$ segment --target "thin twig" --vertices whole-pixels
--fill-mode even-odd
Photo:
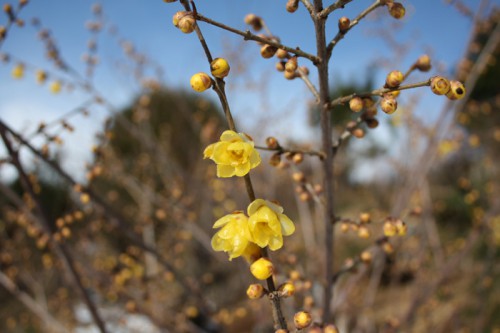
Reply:
[[[296,70],[299,73],[300,77],[304,82],[314,96],[317,104],[320,100],[320,96],[319,93],[316,88],[310,80],[308,75],[301,69],[300,68]]]
[[[93,320],[101,333],[106,333],[107,331],[105,324],[97,308],[84,285],[75,266],[75,261],[69,251],[64,244],[59,243],[52,238],[53,230],[50,226],[50,220],[38,196],[35,192],[29,179],[19,159],[18,152],[14,150],[10,140],[7,136],[7,129],[0,125],[0,134],[13,164],[17,169],[21,183],[27,193],[28,193],[35,204],[39,214],[39,219],[41,226],[46,233],[51,236],[50,239],[57,254],[70,274],[87,307],[91,314]]]
[[[310,60],[314,63],[318,63],[320,61],[318,57],[303,51],[299,47],[294,48],[284,45],[277,41],[273,39],[269,39],[258,36],[254,34],[249,31],[242,31],[231,27],[208,18],[204,16],[197,12],[195,18],[200,21],[202,21],[220,28],[231,32],[241,36],[246,40],[253,40],[262,43],[270,45],[301,57],[306,58]]]
[[[314,8],[310,1],[311,0],[300,0],[306,8],[311,15],[313,15],[314,11]]]
[[[321,11],[317,14],[319,18],[326,18],[329,14],[338,9],[343,8],[348,3],[352,1],[353,0],[337,0],[337,1]]]
[[[345,30],[347,31],[339,32],[337,34],[332,40],[327,47],[327,55],[326,59],[329,59],[331,56],[333,48],[335,47],[340,40],[344,38],[344,36],[366,16],[371,12],[377,8],[383,5],[381,1],[382,0],[377,0],[361,13],[353,20],[351,21],[350,26]]]
[[[431,79],[421,82],[404,85],[399,86],[395,88],[382,88],[378,89],[368,92],[359,93],[355,93],[337,98],[328,104],[328,108],[331,109],[338,105],[340,105],[349,102],[352,98],[357,97],[361,97],[380,96],[389,92],[398,91],[416,88],[426,86],[430,86]]]

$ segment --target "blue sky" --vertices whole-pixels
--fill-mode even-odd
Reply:
[[[386,14],[386,8],[380,8],[352,30],[333,52],[330,75],[334,86],[336,79],[363,81],[366,70],[375,58],[384,58],[397,69],[404,70],[421,54],[430,53],[443,72],[449,75],[464,51],[472,22],[447,4],[444,0],[402,1],[407,9],[407,17],[397,22]],[[316,136],[313,130],[305,126],[308,103],[313,100],[301,80],[286,81],[274,69],[275,60],[260,59],[258,46],[251,42],[243,42],[241,38],[202,23],[201,26],[214,57],[223,56],[231,59],[238,58],[248,67],[241,76],[234,69],[227,79],[229,99],[241,128],[249,131],[259,123],[263,142],[266,135],[289,136],[291,127],[295,137],[302,139]],[[141,52],[145,53],[165,69],[164,84],[171,87],[189,89],[189,79],[195,72],[208,71],[208,65],[195,34],[184,35],[171,24],[172,15],[182,7],[179,3],[167,4],[160,0],[101,0],[106,19],[118,28],[121,36],[133,42]],[[23,80],[13,80],[10,75],[12,64],[0,64],[0,117],[15,128],[24,131],[33,130],[41,120],[48,122],[78,105],[87,97],[77,92],[51,95],[46,86],[37,85],[29,72]],[[300,46],[303,50],[314,53],[313,25],[305,9],[301,6],[295,14],[285,12],[285,1],[243,0],[212,0],[197,2],[199,13],[245,31],[243,17],[248,13],[254,13],[263,17],[273,33],[289,46]],[[38,17],[44,25],[51,30],[66,60],[79,72],[85,72],[81,57],[91,34],[85,29],[85,23],[91,19],[91,1],[77,0],[31,0],[20,16],[28,22],[33,17]],[[140,90],[128,72],[117,70],[126,63],[116,41],[103,31],[98,39],[100,60],[95,79],[96,86],[118,109],[133,99]],[[74,134],[65,136],[66,167],[79,176],[93,142],[94,134],[107,114],[101,110],[93,110],[90,118],[74,118],[77,127]],[[44,58],[42,45],[37,39],[34,29],[28,24],[25,28],[12,30],[0,50],[39,68],[54,69]],[[340,16],[354,17],[372,2],[365,0],[355,0],[343,10],[336,11],[329,19],[328,34],[331,39],[337,32],[336,23]],[[403,56],[398,56],[383,39],[372,35],[394,24],[391,33],[396,41],[408,44]],[[443,99],[424,93],[426,97],[421,100],[423,116],[432,119]],[[390,69],[378,65],[375,84],[382,85],[385,75]],[[479,6],[479,0],[465,0],[464,3],[474,10]],[[410,82],[429,77],[417,74]],[[205,92],[205,96],[215,100],[215,93]],[[308,66],[314,83],[315,74],[312,66]],[[0,25],[6,24],[6,17],[1,17]],[[307,61],[300,60],[299,65],[309,65]],[[0,177],[9,171],[0,169]],[[498,7],[499,0],[489,2]],[[10,1],[1,0],[2,5]],[[430,74],[438,73],[436,68]]]

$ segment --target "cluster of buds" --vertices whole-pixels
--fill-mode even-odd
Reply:
[[[384,94],[380,102],[380,106],[383,111],[388,114],[394,113],[397,109],[397,103],[396,98],[399,94],[399,91],[395,91]],[[394,70],[387,75],[384,88],[396,88],[403,82],[404,78],[404,74],[400,71]]]
[[[383,227],[383,231],[385,236],[388,237],[392,237],[396,235],[401,236],[402,236],[406,235],[407,231],[407,227],[405,223],[400,219],[395,218],[391,217],[389,217],[385,219]]]
[[[191,77],[190,82],[192,89],[198,92],[202,92],[212,87],[213,81],[211,77],[207,74],[203,72],[195,74]],[[227,60],[223,58],[216,58],[211,62],[210,67],[211,73],[215,78],[219,79],[223,79],[229,74],[230,68],[229,64]]]
[[[367,226],[371,221],[371,214],[364,212],[360,214],[358,222],[349,219],[345,219],[341,220],[340,228],[343,233],[347,233],[349,231],[353,231],[358,233],[358,237],[365,239],[370,237],[371,233]]]
[[[451,100],[456,100],[460,99],[464,97],[466,92],[464,85],[461,82],[453,80],[451,81],[441,76],[436,76],[431,79],[430,87],[433,93],[440,95],[444,95]]]

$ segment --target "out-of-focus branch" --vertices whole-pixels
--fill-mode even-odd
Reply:
[[[321,11],[317,14],[319,18],[326,18],[329,14],[338,9],[342,8],[347,4],[353,0],[337,0],[337,1]]]
[[[41,306],[38,302],[25,292],[19,289],[15,283],[6,275],[0,271],[0,284],[32,312],[42,320],[50,331],[65,333],[69,331],[69,330],[65,328],[63,324],[61,323],[50,314],[45,307]]]

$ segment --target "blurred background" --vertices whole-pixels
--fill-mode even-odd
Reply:
[[[227,128],[217,97],[211,90],[200,94],[189,89],[190,76],[210,69],[196,35],[185,35],[172,25],[172,16],[183,7],[179,3],[147,2],[33,0],[23,4],[4,0],[0,25],[6,29],[0,42],[0,127],[5,135],[0,150],[0,332],[100,332],[93,310],[106,322],[109,332],[273,332],[267,300],[248,300],[244,291],[253,282],[244,260],[227,261],[227,256],[211,250],[212,224],[222,215],[248,207],[244,183],[237,179],[217,179],[213,163],[202,160],[202,151]],[[423,53],[431,56],[431,72],[413,72],[404,83],[421,82],[437,74],[466,83],[467,97],[454,103],[433,94],[428,87],[402,91],[397,112],[389,116],[379,111],[377,128],[362,127],[364,136],[350,138],[340,147],[336,161],[336,213],[341,221],[336,226],[335,269],[339,272],[333,302],[334,319],[341,332],[500,332],[498,248],[500,244],[499,157],[500,130],[499,1],[402,1],[407,13],[401,21],[390,17],[385,7],[378,8],[349,32],[333,51],[330,74],[331,97],[381,88],[391,70],[407,71]],[[227,58],[232,70],[225,80],[228,97],[238,129],[252,135],[257,146],[265,147],[266,138],[272,136],[289,149],[319,150],[320,130],[313,96],[301,79],[287,80],[275,68],[277,59],[262,59],[258,44],[201,22],[201,27],[213,56]],[[287,319],[301,308],[320,318],[322,264],[316,259],[322,257],[321,167],[317,157],[284,158],[269,165],[272,152],[261,150],[263,164],[251,174],[258,197],[279,201],[298,229],[285,243],[285,248],[271,255],[278,265],[277,284],[293,279],[298,294],[282,302]],[[284,2],[214,0],[196,3],[199,13],[245,32],[244,15],[258,14],[284,45],[315,53],[314,27],[303,5],[294,14],[286,13]],[[370,1],[354,1],[329,16],[327,40],[335,37],[340,16],[353,18],[370,5]],[[358,116],[342,105],[332,111],[335,138]],[[407,235],[388,240],[383,237],[383,227],[388,218],[403,220],[408,227]],[[299,65],[308,67],[313,84],[318,80],[312,63],[299,57]],[[360,230],[360,213],[370,213],[371,222]]]

